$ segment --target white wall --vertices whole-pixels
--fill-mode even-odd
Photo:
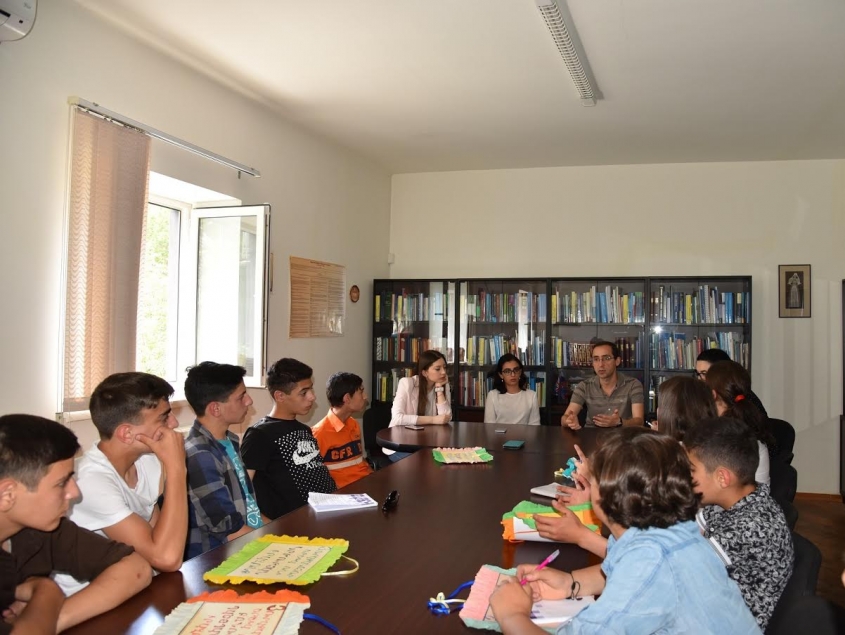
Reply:
[[[52,417],[56,405],[63,209],[65,193],[69,95],[79,96],[261,170],[262,179],[237,178],[237,173],[160,142],[154,143],[152,169],[235,197],[246,203],[272,204],[271,248],[275,255],[275,285],[269,307],[270,328],[268,354],[271,361],[283,356],[297,357],[314,367],[319,403],[309,422],[315,424],[328,408],[322,387],[330,373],[342,369],[370,378],[371,279],[388,275],[387,261],[390,184],[389,173],[365,159],[283,121],[279,116],[139,43],[69,1],[40,0],[35,30],[23,41],[0,44],[0,288],[3,306],[0,317],[0,413],[23,411]],[[346,334],[343,338],[295,340],[288,339],[288,255],[308,257],[346,265],[349,285],[359,284],[362,301],[347,308]],[[267,412],[271,400],[255,390],[257,416]],[[187,406],[180,417],[183,422],[192,418]],[[80,430],[88,440],[90,429]]]
[[[800,491],[838,493],[839,417],[842,411],[842,357],[841,286],[845,273],[845,161],[808,161],[559,168],[394,175],[392,192],[390,250],[395,256],[391,278],[466,276],[488,277],[551,276],[751,275],[753,279],[753,384],[771,416],[785,418],[797,428],[796,457]],[[812,264],[812,319],[778,319],[777,264]]]

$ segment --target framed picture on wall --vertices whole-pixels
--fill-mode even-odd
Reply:
[[[811,318],[811,267],[808,263],[804,265],[779,265],[778,269],[779,291],[779,318]]]

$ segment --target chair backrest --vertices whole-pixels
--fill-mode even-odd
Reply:
[[[792,425],[785,420],[769,418],[768,425],[776,441],[776,447],[773,453],[773,458],[779,459],[788,464],[792,463],[795,438],[795,431]]]
[[[783,604],[779,603],[772,617],[766,630],[766,635],[793,635],[797,633],[811,633],[815,635],[837,635],[845,632],[845,609],[818,596],[801,596]]]
[[[784,513],[786,521],[790,531],[794,531],[799,515],[797,508],[792,503],[785,501],[779,503]]]
[[[797,472],[794,467],[778,459],[772,458],[770,465],[771,491],[772,497],[783,506],[786,503],[793,503],[797,489]]]
[[[816,590],[822,557],[819,549],[810,541],[799,534],[792,532],[795,558],[793,571],[774,610],[767,632],[805,632],[803,631],[785,631],[779,630],[791,608],[801,598],[814,595]]]
[[[391,415],[390,407],[385,404],[377,404],[372,406],[364,412],[362,427],[362,434],[365,448],[369,457],[377,457],[384,456],[381,451],[381,447],[376,443],[376,436],[379,431],[389,426]]]

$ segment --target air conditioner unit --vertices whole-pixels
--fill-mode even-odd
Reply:
[[[36,0],[0,0],[0,42],[18,40],[26,36],[30,31],[34,23],[36,14]]]

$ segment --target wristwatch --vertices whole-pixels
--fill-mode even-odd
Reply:
[[[436,394],[437,393],[440,393],[445,392],[445,387],[441,386],[436,386],[434,390]]]

